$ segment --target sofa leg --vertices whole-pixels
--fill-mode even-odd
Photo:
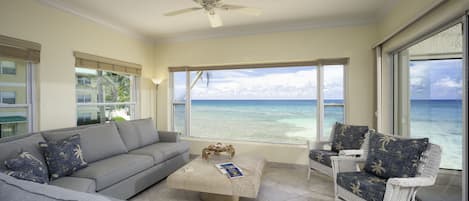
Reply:
[[[308,167],[308,171],[307,180],[310,180],[311,175],[311,171],[312,171],[310,167]]]

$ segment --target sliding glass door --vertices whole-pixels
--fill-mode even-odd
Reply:
[[[399,89],[398,109],[397,114],[399,118],[398,125],[399,134],[415,137],[428,137],[432,143],[439,144],[443,149],[443,154],[441,167],[449,169],[462,169],[462,154],[463,146],[462,142],[463,122],[463,112],[462,108],[463,90],[463,71],[462,24],[456,24],[431,37],[405,49],[399,52],[397,60],[399,75],[397,82]]]
[[[394,53],[394,70],[395,74],[394,85],[395,92],[394,107],[394,131],[400,135],[415,138],[429,138],[430,142],[441,146],[442,154],[439,173],[436,184],[430,187],[424,188],[418,192],[417,197],[425,201],[462,200],[462,174],[464,157],[464,141],[466,133],[464,133],[464,116],[468,114],[464,108],[464,96],[466,92],[464,82],[465,78],[464,55],[464,36],[463,23],[459,21],[449,25],[431,35],[423,40],[418,41]]]

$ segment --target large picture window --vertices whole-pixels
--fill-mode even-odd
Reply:
[[[135,117],[136,97],[135,98],[136,85],[135,76],[113,72],[75,67],[76,83],[77,120],[77,125],[93,124],[111,121],[131,120]]]
[[[24,60],[0,57],[0,138],[31,132],[33,126],[32,115],[32,71],[33,64]]]
[[[173,72],[173,129],[193,137],[224,139],[277,143],[304,144],[306,140],[326,140],[335,121],[344,122],[345,105],[344,98],[344,65],[318,65],[316,66],[298,66],[267,68],[212,70]]]

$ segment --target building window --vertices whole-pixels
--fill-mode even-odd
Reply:
[[[344,122],[345,105],[344,98],[344,65],[330,65],[326,66],[307,66],[219,70],[172,72],[173,86],[173,130],[181,132],[194,137],[277,143],[304,144],[306,140],[327,140],[332,126],[336,121]],[[185,111],[192,111],[188,115]]]
[[[16,93],[11,91],[0,91],[0,104],[15,104],[16,102]]]
[[[12,61],[7,61],[5,60],[1,61],[0,59],[0,74],[9,75],[16,75],[16,63]]]
[[[101,123],[110,121],[129,120],[135,118],[136,96],[136,80],[135,76],[111,72],[84,68],[75,68],[76,77],[77,111],[77,125],[81,125]]]
[[[33,125],[32,116],[33,118],[33,102],[32,85],[33,63],[22,60],[4,58],[0,57],[0,133],[0,138],[20,134],[24,134],[32,131]]]
[[[80,85],[89,85],[91,84],[91,80],[87,77],[83,77],[77,76],[77,83]]]
[[[91,95],[77,95],[77,103],[90,103],[91,101]]]

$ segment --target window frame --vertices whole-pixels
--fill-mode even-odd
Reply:
[[[348,63],[344,63],[330,64],[325,65],[319,64],[320,65],[315,65],[317,74],[316,85],[317,86],[316,97],[317,104],[316,105],[316,141],[318,142],[329,141],[329,135],[328,139],[325,139],[326,132],[330,131],[323,131],[323,125],[325,117],[324,109],[327,107],[336,107],[338,106],[343,108],[343,115],[344,123],[348,123],[348,89],[347,85],[348,77]],[[327,68],[327,66],[333,66],[336,65],[341,65],[343,70],[343,104],[328,104],[324,103],[324,99],[323,95],[324,89],[324,68]],[[186,137],[197,137],[195,136],[191,136],[190,130],[191,126],[191,112],[186,112],[191,110],[191,87],[190,89],[191,81],[191,71],[178,71],[186,73],[185,78],[185,91],[186,89],[185,97],[185,101],[175,101],[174,98],[174,74],[177,72],[169,72],[169,76],[171,109],[170,120],[171,120],[170,125],[171,130],[175,132],[175,107],[178,105],[185,105],[185,116],[184,133],[181,134]],[[280,144],[289,144],[291,143],[271,142],[263,142],[261,143]],[[287,66],[283,68],[294,67],[300,67],[298,66]],[[209,139],[213,138],[200,137],[196,138]],[[221,139],[224,140],[233,140],[231,139]],[[254,67],[251,69],[259,69]],[[270,67],[273,68],[278,68],[276,67]]]
[[[0,109],[21,108],[26,109],[27,123],[28,132],[32,132],[35,131],[36,122],[36,114],[35,109],[36,99],[36,95],[35,91],[36,87],[35,72],[36,74],[35,66],[36,68],[35,64],[30,61],[24,61],[26,65],[26,103],[22,104],[16,104],[16,92],[15,95],[15,104],[4,104],[0,102]],[[12,123],[7,123],[10,124],[16,124],[21,122],[10,122]],[[3,73],[0,75],[9,75],[13,76],[14,75],[8,74],[3,74]],[[15,63],[15,70],[16,68],[16,61]],[[17,75],[16,73],[15,76]],[[1,135],[0,138],[2,137]]]
[[[130,109],[130,119],[136,119],[140,116],[138,110],[137,112],[138,104],[138,99],[139,87],[138,83],[140,79],[138,76],[131,74],[125,74],[117,72],[108,71],[104,70],[92,69],[93,70],[104,72],[109,72],[121,75],[129,76],[130,80],[130,98],[131,100],[127,102],[106,102],[105,98],[102,102],[95,102],[97,103],[89,102],[78,102],[77,97],[77,95],[75,95],[76,108],[76,112],[75,119],[76,119],[75,124],[78,125],[78,119],[79,121],[78,114],[78,109],[81,107],[100,107],[113,106],[128,105]],[[76,73],[75,74],[75,83],[79,83],[77,78]],[[75,93],[77,93],[77,89],[75,86]],[[85,68],[83,67],[74,67],[77,68]],[[105,122],[100,122],[103,123]]]

